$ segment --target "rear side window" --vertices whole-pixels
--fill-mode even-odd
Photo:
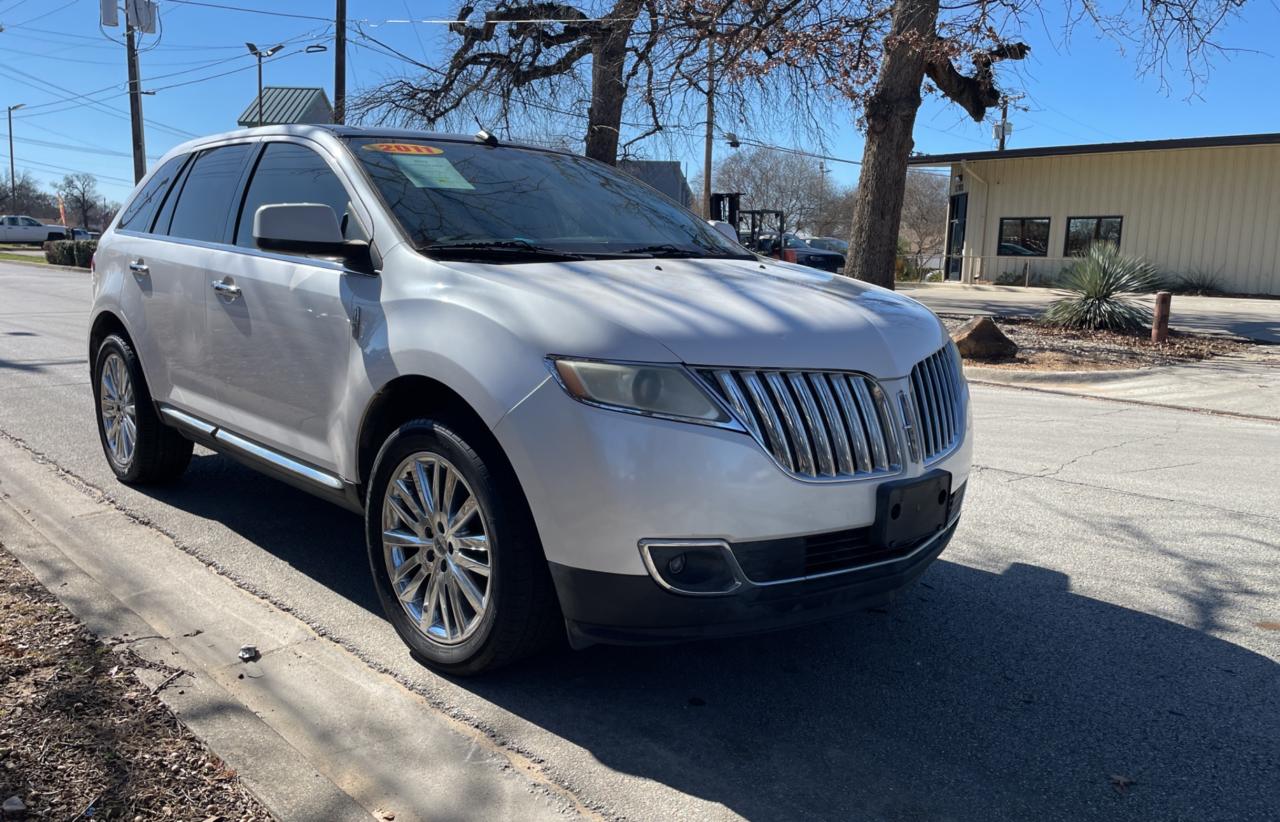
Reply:
[[[294,143],[276,142],[267,145],[250,182],[240,216],[235,242],[239,246],[254,247],[253,224],[257,209],[264,205],[291,203],[316,203],[329,205],[334,211],[344,229],[348,228],[348,194],[342,183],[321,156],[310,149]]]
[[[141,190],[136,195],[123,212],[116,228],[144,232],[149,231],[156,212],[186,159],[188,155],[181,155],[171,159],[158,169]]]
[[[247,143],[210,149],[198,155],[186,177],[174,208],[168,231],[169,236],[212,242],[224,242],[228,216],[232,213],[236,191],[250,147]]]

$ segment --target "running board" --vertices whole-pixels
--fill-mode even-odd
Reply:
[[[314,492],[354,510],[360,510],[360,505],[355,486],[335,475],[286,456],[274,450],[167,405],[160,405],[158,409],[167,422],[199,442],[244,462],[250,466],[303,489]]]

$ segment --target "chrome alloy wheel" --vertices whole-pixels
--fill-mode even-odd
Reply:
[[[492,563],[484,516],[474,492],[456,468],[441,455],[424,451],[410,455],[395,470],[384,494],[382,517],[382,541],[386,570],[401,605],[424,636],[439,644],[454,645],[467,639],[478,629],[490,603]]]
[[[101,421],[111,459],[122,469],[128,469],[133,461],[137,438],[137,423],[134,391],[125,361],[119,353],[111,352],[102,363],[99,388]]]

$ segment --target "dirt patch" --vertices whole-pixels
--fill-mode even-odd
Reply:
[[[0,545],[0,651],[0,802],[15,796],[25,803],[27,819],[194,820],[270,820],[270,815],[243,787],[236,774],[176,720],[161,701],[131,673],[135,667],[156,667],[133,655],[104,646]],[[164,687],[182,687],[179,675]]]
[[[1043,326],[1033,319],[993,317],[1001,330],[1019,346],[1018,354],[1012,359],[994,362],[971,362],[975,365],[1016,370],[1059,371],[1128,369],[1193,362],[1224,355],[1245,353],[1258,348],[1256,344],[1216,335],[1196,334],[1171,330],[1167,341],[1162,344],[1151,343],[1149,332],[1123,333],[1104,331],[1080,331]],[[971,317],[964,315],[942,315],[948,330],[953,331]]]

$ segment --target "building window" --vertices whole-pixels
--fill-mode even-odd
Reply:
[[[1050,222],[1048,217],[1042,218],[1001,218],[999,226],[999,243],[997,252],[999,256],[1047,256]]]
[[[1087,253],[1089,247],[1096,242],[1107,242],[1119,246],[1121,234],[1122,216],[1109,216],[1105,217],[1069,217],[1064,248],[1064,256],[1081,256]]]

